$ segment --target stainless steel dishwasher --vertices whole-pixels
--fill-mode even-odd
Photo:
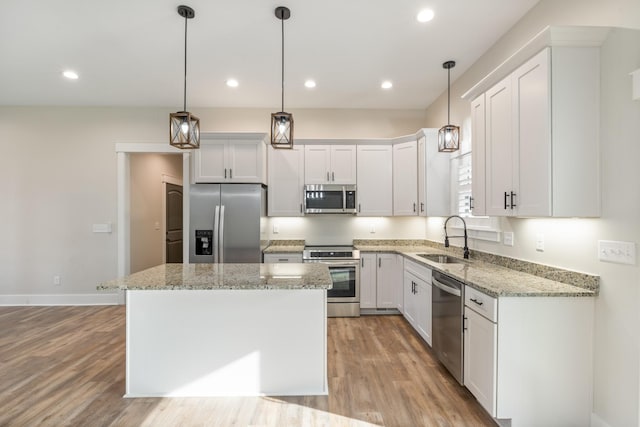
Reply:
[[[445,366],[461,385],[463,384],[463,325],[464,303],[464,284],[451,277],[434,270],[432,276],[432,347],[441,363]]]

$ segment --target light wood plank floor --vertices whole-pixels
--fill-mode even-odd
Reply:
[[[328,319],[328,350],[329,396],[300,397],[124,399],[125,375],[125,312],[122,306],[98,307],[0,307],[0,426],[256,426],[392,426],[405,427],[428,426],[495,426],[467,390],[457,384],[435,359],[431,351],[400,316],[364,317],[353,319]]]

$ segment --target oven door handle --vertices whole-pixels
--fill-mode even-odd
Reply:
[[[316,260],[305,260],[304,262],[320,263],[331,266],[341,266],[348,267],[359,266],[359,260],[347,261],[348,262],[342,261],[336,261]]]
[[[461,290],[447,285],[441,282],[436,279],[432,278],[432,285],[433,285],[447,293],[457,296],[461,296]]]

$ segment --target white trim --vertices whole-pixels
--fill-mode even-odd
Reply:
[[[505,77],[519,66],[544,48],[550,46],[576,46],[585,47],[602,45],[610,30],[608,27],[599,27],[547,26],[522,47],[515,52],[492,71],[462,95],[461,98],[469,101],[475,98]]]
[[[116,227],[117,235],[117,260],[118,264],[117,271],[119,277],[124,277],[130,273],[130,161],[128,153],[124,152],[117,152],[117,220],[118,226]]]
[[[593,427],[612,427],[594,413],[591,414],[591,419],[590,426]]]
[[[0,295],[0,306],[67,306],[71,305],[75,306],[96,305],[117,305],[121,303],[121,297],[120,293],[98,293],[96,294],[59,294],[55,295],[47,294],[25,295]]]
[[[178,178],[168,175],[162,174],[162,183],[167,183],[175,185],[182,186],[183,182],[182,178]]]

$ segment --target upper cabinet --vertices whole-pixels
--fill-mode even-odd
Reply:
[[[601,29],[582,30],[566,38],[571,30],[555,31],[551,28],[545,31],[467,93],[464,97],[473,98],[471,105],[473,168],[473,212],[477,215],[537,217],[595,217],[600,215],[599,122],[599,44],[603,38]],[[506,67],[514,67],[505,77],[485,90],[479,91]],[[566,40],[584,37],[574,46],[568,46]],[[554,45],[553,38],[559,35],[564,42]],[[530,56],[525,60],[520,59],[526,54]]]
[[[318,145],[311,145],[305,145],[305,184],[356,184],[356,146],[352,144]]]
[[[393,216],[393,175],[392,171],[393,161],[392,148],[391,144],[386,144],[382,145],[357,145],[357,207],[359,216]]]
[[[417,146],[418,158],[418,212],[420,216],[450,216],[450,155],[438,152],[437,129],[422,129],[418,134]]]
[[[396,216],[413,216],[418,215],[418,171],[417,148],[417,140],[393,144],[393,214]]]
[[[224,134],[202,139],[200,148],[193,151],[193,183],[266,183],[266,146],[264,140],[264,134],[255,134],[244,135]]]
[[[294,145],[293,149],[275,149],[271,147],[268,148],[268,216],[303,216],[303,210],[304,164],[305,153],[304,146]]]

